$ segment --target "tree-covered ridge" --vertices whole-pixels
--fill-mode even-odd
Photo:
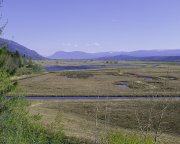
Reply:
[[[7,72],[11,74],[14,74],[18,68],[20,68],[24,66],[25,64],[25,58],[21,57],[17,51],[14,53],[8,51],[7,48],[4,47],[0,49],[0,68],[1,68]]]
[[[18,51],[14,52],[9,52],[7,48],[5,47],[1,48],[0,49],[0,68],[10,74],[10,75],[17,74],[21,75],[22,74],[26,74],[26,73],[28,74],[34,71],[39,71],[40,69],[37,65],[33,64],[31,60],[26,58],[25,56],[23,57],[20,55]]]
[[[21,56],[25,56],[26,58],[33,59],[44,59],[46,58],[42,56],[35,51],[28,48],[14,41],[2,38],[0,38],[0,46],[3,47],[3,46],[8,48],[8,51],[13,52],[18,51]]]

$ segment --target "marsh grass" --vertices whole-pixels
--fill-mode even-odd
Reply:
[[[156,133],[158,128],[158,134],[165,133],[168,135],[175,135],[179,136],[180,132],[180,127],[179,123],[180,119],[179,115],[180,109],[180,105],[179,101],[169,101],[166,111],[161,119],[162,112],[162,108],[166,105],[166,101],[153,100],[147,101],[139,100],[132,100],[112,101],[106,100],[108,101],[84,102],[51,102],[43,103],[29,108],[36,113],[41,112],[45,117],[41,120],[48,123],[50,118],[55,117],[54,111],[58,111],[66,116],[61,119],[56,119],[54,123],[48,124],[45,129],[37,122],[40,120],[38,116],[34,117],[35,123],[31,121],[31,124],[38,130],[37,133],[40,134],[40,139],[48,139],[50,143],[57,143],[60,141],[66,143],[72,143],[72,141],[67,137],[73,137],[75,132],[75,138],[72,138],[74,143],[101,143],[101,138],[103,137],[103,142],[111,144],[132,143],[130,144],[138,143],[149,144],[156,143],[156,138],[149,134]],[[149,63],[141,64],[136,63],[136,67],[125,68],[123,67],[97,70],[77,71],[70,71],[53,73],[29,79],[20,80],[21,84],[26,91],[28,95],[82,95],[101,95],[105,96],[118,95],[150,95],[154,96],[161,95],[179,95],[179,80],[180,76],[178,72],[180,72],[179,66],[175,63],[174,65],[158,64],[158,66],[154,67],[154,63]],[[117,81],[125,81],[130,85],[130,89],[126,90],[120,90],[114,86]],[[139,80],[139,76],[149,76],[154,78],[151,82]],[[146,135],[142,137],[139,136],[137,132],[141,126],[145,128]],[[117,129],[126,129],[132,133],[117,132]],[[146,129],[148,124],[151,124],[151,129]],[[69,131],[68,136],[65,136],[68,129]],[[48,135],[44,136],[44,131]],[[170,80],[169,76],[174,77]],[[138,115],[139,122],[136,120]],[[28,131],[32,131],[32,129],[27,129]],[[57,60],[55,64],[59,64]],[[90,141],[87,137],[91,137]],[[171,71],[166,71],[170,69],[171,66]],[[48,119],[45,119],[48,114]],[[166,77],[161,78],[162,75]],[[159,127],[159,120],[161,121]],[[60,63],[64,65],[66,63]],[[21,121],[18,118],[17,121]],[[102,136],[102,131],[104,135]],[[149,117],[150,114],[151,120]]]
[[[135,67],[122,67],[101,69],[95,70],[73,71],[67,71],[61,72],[51,73],[37,77],[21,80],[19,80],[20,85],[27,91],[27,95],[39,95],[44,96],[48,95],[61,96],[61,95],[66,96],[70,95],[71,96],[99,96],[97,95],[106,96],[113,96],[117,95],[122,96],[146,96],[144,95],[153,96],[169,96],[180,95],[180,70],[179,63],[168,64],[155,63],[147,63],[139,62],[135,63],[131,62],[127,62],[137,66]],[[119,89],[115,83],[120,81],[125,81],[128,85],[130,89]],[[65,64],[69,65],[73,64],[78,65],[78,62],[67,62],[59,61],[60,66]],[[95,64],[93,63],[103,64],[103,62],[79,62],[79,64]],[[141,79],[143,77],[148,77],[146,76],[154,78],[150,81],[146,81]],[[153,66],[156,64],[159,66]]]
[[[86,79],[90,77],[93,77],[93,74],[89,72],[77,71],[64,71],[66,72],[62,72],[58,75],[62,76],[66,76],[68,78],[73,78]]]
[[[162,141],[168,141],[167,144],[178,144],[178,137],[180,133],[180,126],[179,124],[180,118],[178,115],[180,111],[180,105],[179,100],[166,101],[156,100],[124,100],[112,101],[108,100],[106,101],[62,101],[64,102],[56,101],[46,102],[36,107],[32,107],[32,111],[41,112],[44,116],[46,122],[46,116],[50,115],[48,119],[51,119],[53,113],[57,111],[62,113],[62,123],[64,130],[65,134],[68,134],[68,136],[78,137],[78,139],[82,139],[90,140],[95,143],[105,142],[107,141],[106,136],[111,133],[116,135],[117,130],[121,129],[120,130],[123,134],[128,136],[135,133],[139,139],[145,137],[149,136],[154,142],[154,136],[155,130],[158,124],[160,114],[163,107],[168,103],[168,108],[164,114],[162,123],[159,132],[163,134],[158,137],[157,142]],[[141,124],[145,129],[147,124],[149,124],[149,115],[150,109],[152,112],[152,126],[151,130],[149,130],[147,134],[142,134],[139,128],[140,128],[138,122],[136,118],[136,112],[138,112]]]
[[[109,133],[107,136],[106,140],[107,142],[105,143],[110,144],[155,144],[152,137],[150,135],[146,137],[142,137],[136,134],[137,133],[132,133],[126,134],[122,132],[115,132],[113,133]],[[155,143],[158,144],[160,144],[160,142]],[[161,144],[163,144],[162,142]]]

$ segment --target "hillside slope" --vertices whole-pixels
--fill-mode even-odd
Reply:
[[[44,57],[40,55],[36,52],[33,50],[31,50],[27,48],[26,47],[19,44],[13,41],[1,38],[0,39],[0,47],[7,46],[8,50],[11,52],[19,51],[17,52],[21,53],[19,54],[28,58],[35,59],[45,59]]]

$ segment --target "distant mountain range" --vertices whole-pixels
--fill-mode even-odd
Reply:
[[[180,63],[180,56],[152,56],[142,57],[138,57],[123,55],[119,55],[117,56],[109,57],[105,57],[97,58],[97,60],[113,60],[111,61],[115,60],[118,61],[116,60],[120,60],[135,61],[179,61]]]
[[[141,50],[129,52],[104,52],[92,53],[88,53],[80,51],[76,51],[70,52],[59,51],[52,55],[47,58],[52,59],[73,60],[91,59],[100,60],[134,60],[153,61],[180,61],[180,49],[175,49],[177,50]],[[36,59],[47,59],[36,52],[27,48],[16,42],[9,40],[0,38],[0,46],[7,46],[8,50],[12,52],[18,51],[22,56],[26,56],[27,58]]]
[[[180,56],[180,49],[174,49],[172,50],[141,50],[129,52],[123,52],[119,55],[125,55],[137,57],[150,57],[159,56],[157,57],[162,56]]]
[[[57,52],[48,58],[53,59],[62,59],[69,60],[88,59],[105,60],[136,60],[153,61],[180,61],[180,49],[175,49],[177,50],[143,50],[128,52],[106,52],[92,53],[88,53],[79,51],[67,52],[61,51]]]
[[[74,60],[72,59],[94,59],[102,57],[113,56],[115,56],[121,53],[119,52],[104,52],[92,53],[88,53],[80,51],[76,51],[70,52],[58,51],[60,52],[57,52],[51,56],[50,56],[47,58],[54,59],[66,59],[66,60],[70,59]]]
[[[19,44],[13,41],[5,39],[0,38],[0,47],[5,46],[7,46],[8,50],[12,52],[18,51],[21,55],[27,57],[27,58],[36,59],[44,59],[46,58],[40,55],[36,52],[27,48],[26,47]]]

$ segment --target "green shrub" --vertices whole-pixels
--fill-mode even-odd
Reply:
[[[28,102],[22,99],[22,97],[16,97],[8,98],[4,96],[6,93],[12,91],[15,87],[12,82],[11,82],[7,73],[3,71],[0,71],[0,143],[9,144],[19,143],[20,144],[40,143],[44,144],[47,139],[44,129],[41,125],[38,124],[36,120],[31,118],[26,110],[27,105],[28,107]]]
[[[115,133],[110,133],[107,135],[106,142],[109,144],[153,144],[155,143],[152,137],[151,139],[151,136],[141,137],[138,135],[134,133],[126,134],[125,134],[121,132],[117,132]]]
[[[37,65],[35,65],[31,67],[22,67],[16,70],[16,74],[15,75],[19,76],[23,75],[27,75],[35,73],[41,72],[41,68]]]
[[[18,69],[17,68],[16,74],[17,76],[26,75],[32,74],[33,72],[31,68],[27,68],[23,67]]]
[[[63,143],[61,144],[65,143],[65,137],[64,132],[61,125],[61,116],[59,112],[56,117],[55,122],[50,125],[49,128],[50,128],[49,131],[51,133],[50,135],[50,139],[49,139],[51,144],[59,144]]]
[[[0,49],[0,68],[2,68],[7,72],[12,75],[16,72],[17,69],[24,66],[25,64],[25,58],[21,57],[19,53],[17,51],[15,52],[9,52],[7,48],[5,47],[1,48]]]
[[[15,97],[8,98],[4,96],[6,93],[13,90],[15,86],[11,82],[7,73],[3,71],[0,71],[0,143],[3,144],[49,144],[49,139],[50,140],[52,141],[50,144],[64,144],[65,142],[64,134],[62,129],[60,126],[60,121],[57,116],[56,122],[53,125],[55,129],[52,131],[52,135],[47,136],[47,132],[46,129],[42,126],[40,122],[41,116],[38,115],[30,116],[27,110],[27,108],[29,105],[28,101],[24,101],[22,97]]]
[[[14,85],[10,80],[8,77],[10,76],[4,71],[0,69],[0,96],[14,89]]]
[[[41,71],[41,67],[39,65],[35,64],[32,66],[33,73],[34,72],[40,72]]]
[[[0,115],[0,143],[11,144],[17,143],[28,144],[33,144],[37,143],[42,144],[46,143],[47,139],[47,136],[45,135],[45,131],[43,127],[34,119],[28,116],[28,114],[26,110],[27,102],[23,100],[21,99],[23,98],[14,97],[16,98],[5,99],[1,99],[1,103],[3,108]]]
[[[34,73],[41,71],[41,67],[39,65],[33,64],[32,60],[26,58],[21,56],[18,52],[19,51],[13,52],[9,52],[7,48],[5,47],[1,48],[0,49],[0,68],[1,68],[5,71],[11,75],[18,74],[16,75],[26,74],[30,74],[36,72]]]

